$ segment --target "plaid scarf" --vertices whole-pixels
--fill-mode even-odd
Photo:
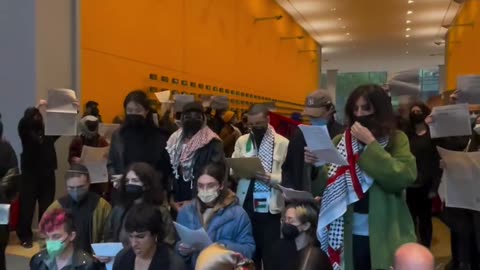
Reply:
[[[272,126],[269,125],[267,130],[263,138],[261,143],[257,154],[260,159],[264,169],[266,173],[272,173],[273,159],[274,148],[275,136],[275,132]],[[262,181],[255,181],[254,192],[270,192],[270,187]],[[251,135],[248,143],[247,144],[247,152],[251,151],[253,142],[253,135]]]
[[[193,174],[193,168],[194,158],[196,151],[202,148],[208,144],[215,139],[221,140],[220,139],[217,134],[207,127],[204,127],[194,135],[185,145],[182,141],[183,137],[183,133],[182,129],[177,130],[169,139],[167,143],[166,149],[170,157],[172,165],[173,172],[176,179],[179,179],[180,177],[178,170],[181,166],[183,179],[186,182],[192,181],[194,177]]]
[[[347,129],[337,147],[338,152],[348,161],[349,166],[341,166],[334,164],[329,165],[327,186],[323,194],[322,201],[317,230],[317,236],[321,244],[321,248],[328,256],[334,270],[341,270],[341,258],[343,250],[344,230],[344,220],[343,216],[346,212],[348,206],[362,199],[374,181],[368,177],[364,177],[364,173],[357,163],[360,156],[359,154],[363,148],[359,143],[351,134],[350,129]],[[379,143],[384,147],[388,144],[388,137],[379,139]]]

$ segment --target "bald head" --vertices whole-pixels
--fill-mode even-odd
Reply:
[[[409,243],[403,245],[396,251],[394,261],[394,270],[434,270],[434,257],[428,249],[421,245],[414,243]]]

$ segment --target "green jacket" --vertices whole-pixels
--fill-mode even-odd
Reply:
[[[361,154],[358,164],[362,170],[375,180],[369,191],[369,233],[372,269],[389,269],[393,264],[393,259],[396,249],[405,243],[416,242],[416,237],[412,219],[405,201],[404,190],[415,181],[417,174],[415,157],[411,154],[407,136],[402,131],[397,131],[390,139],[389,143],[385,149],[376,141],[368,146]],[[353,270],[352,236],[353,214],[353,205],[350,205],[344,217],[344,260],[345,270]],[[318,194],[323,194],[327,182],[326,169],[317,168],[307,165],[305,175],[314,177],[306,179],[314,179]],[[334,145],[338,144],[343,135],[339,135],[333,139]]]

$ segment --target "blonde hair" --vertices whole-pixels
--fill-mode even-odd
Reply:
[[[315,204],[306,202],[294,202],[287,205],[284,210],[283,215],[284,217],[287,210],[293,208],[297,217],[301,224],[310,223],[310,227],[306,233],[316,240],[316,231],[318,220],[318,212],[319,214],[318,208]]]

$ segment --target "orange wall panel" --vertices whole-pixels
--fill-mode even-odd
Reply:
[[[447,91],[456,88],[456,83],[458,75],[476,74],[480,74],[480,1],[474,0],[468,0],[458,15],[455,24],[474,24],[471,26],[465,26],[451,27],[449,30],[448,38],[446,46],[447,80]]]
[[[99,101],[104,121],[110,121],[117,115],[122,113],[122,103],[126,94],[133,89],[142,89],[147,90],[150,86],[188,92],[214,94],[204,90],[148,80],[149,73],[196,82],[235,90],[301,104],[308,93],[317,88],[320,71],[315,61],[320,61],[314,53],[298,53],[298,50],[312,50],[317,48],[316,42],[284,11],[272,0],[140,0],[135,2],[122,0],[85,0],[81,2],[82,24],[81,28],[82,52],[82,103],[91,100]],[[266,17],[282,15],[284,19],[277,21],[254,22],[254,17]],[[301,40],[281,40],[280,37],[305,35]],[[231,98],[244,99],[232,95]]]

